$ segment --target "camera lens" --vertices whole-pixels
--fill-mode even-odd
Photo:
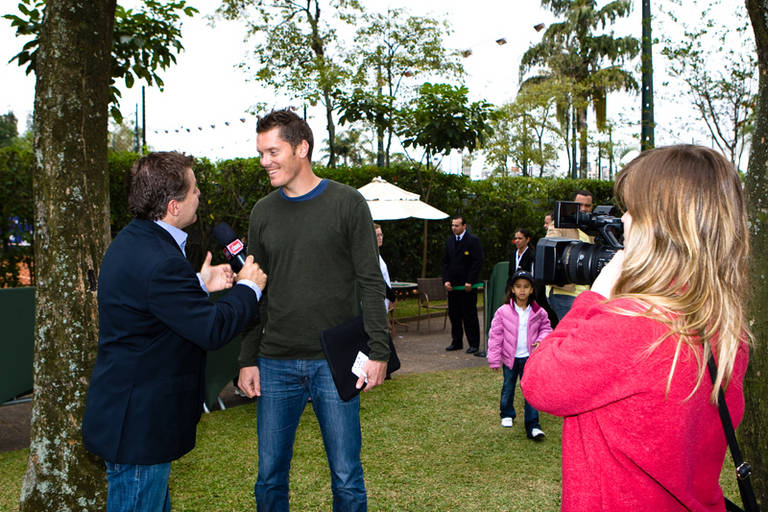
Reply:
[[[604,266],[611,260],[617,249],[612,247],[594,245],[586,242],[574,241],[568,245],[563,253],[561,261],[562,266],[565,271],[566,282],[583,285],[591,285]]]

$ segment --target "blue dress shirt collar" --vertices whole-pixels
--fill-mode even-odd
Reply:
[[[167,231],[174,239],[184,255],[186,257],[185,247],[188,235],[186,232],[161,220],[155,220],[154,222],[161,227]]]

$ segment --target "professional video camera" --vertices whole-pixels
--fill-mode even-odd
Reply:
[[[580,203],[576,202],[561,201],[556,203],[554,214],[555,228],[578,228],[589,234],[596,234],[595,244],[561,237],[543,238],[538,241],[536,249],[536,257],[534,269],[535,279],[539,282],[561,286],[569,283],[585,285],[591,285],[601,270],[611,259],[616,252],[623,248],[623,225],[621,219],[612,215],[614,206],[598,206],[592,213],[580,211]]]

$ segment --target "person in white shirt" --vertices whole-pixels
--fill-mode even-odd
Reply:
[[[388,312],[394,308],[395,295],[392,289],[390,276],[389,275],[388,268],[380,253],[379,255],[379,263],[382,275],[387,287],[385,298],[385,307]],[[383,232],[381,226],[375,222],[373,225],[375,230],[378,248],[381,248],[383,241]]]

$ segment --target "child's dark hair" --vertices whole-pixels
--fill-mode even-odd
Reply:
[[[515,282],[521,279],[526,279],[521,277],[519,277],[513,281],[509,282],[506,289],[505,300],[504,304],[509,304],[514,297],[514,292],[513,287]],[[535,299],[535,286],[531,283],[532,288],[533,288],[531,293],[528,298],[527,305],[531,305]]]

